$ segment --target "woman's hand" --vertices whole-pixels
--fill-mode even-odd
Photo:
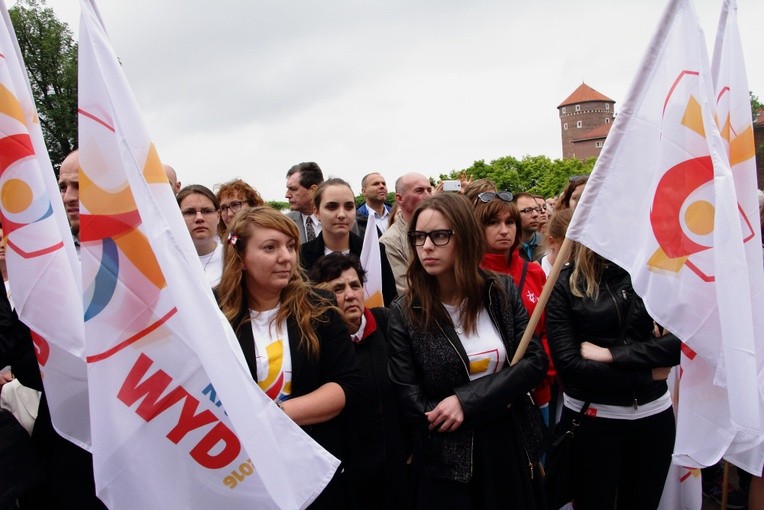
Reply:
[[[595,344],[586,341],[581,344],[580,351],[582,358],[593,361],[596,361],[605,363],[609,363],[613,362],[613,357],[609,349],[595,345]]]
[[[444,399],[431,411],[425,413],[429,423],[429,430],[436,430],[439,432],[451,432],[456,430],[462,423],[464,419],[464,413],[460,401],[455,394]]]

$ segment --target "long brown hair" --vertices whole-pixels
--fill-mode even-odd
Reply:
[[[224,268],[220,283],[217,289],[220,297],[220,308],[235,330],[250,321],[246,284],[242,269],[242,261],[248,241],[257,229],[274,229],[288,236],[295,241],[297,257],[290,280],[280,294],[281,305],[273,321],[278,324],[292,317],[297,321],[304,347],[311,359],[317,359],[319,354],[319,344],[315,329],[318,322],[326,321],[325,314],[332,309],[339,311],[330,301],[316,293],[306,281],[299,264],[299,234],[296,224],[289,218],[269,206],[258,206],[237,214],[229,230],[229,239],[225,239]]]
[[[453,234],[450,243],[456,243],[454,273],[457,296],[466,303],[462,308],[460,319],[465,332],[472,333],[476,331],[477,317],[483,306],[483,290],[486,280],[479,270],[479,265],[485,249],[485,237],[483,228],[478,224],[471,204],[467,198],[462,195],[453,193],[440,193],[422,201],[413,213],[408,232],[415,231],[419,215],[425,210],[430,209],[440,212],[449,223]],[[413,249],[412,258],[407,271],[408,288],[407,293],[408,303],[418,300],[422,308],[421,315],[409,309],[410,318],[427,330],[437,330],[438,323],[451,323],[449,315],[441,303],[440,288],[436,277],[429,275],[425,270]]]
[[[515,237],[513,243],[507,253],[507,263],[508,263],[514,251],[520,243],[520,239],[522,234],[521,226],[522,224],[520,214],[514,202],[507,202],[498,198],[494,198],[488,202],[483,202],[478,199],[475,209],[475,214],[477,219],[484,231],[489,225],[492,220],[498,220],[499,216],[509,212],[509,217],[516,226]]]

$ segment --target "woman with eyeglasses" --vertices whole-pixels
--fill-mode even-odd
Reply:
[[[533,313],[546,280],[546,275],[539,264],[531,263],[521,258],[518,249],[520,242],[518,234],[522,221],[511,192],[502,192],[486,192],[479,194],[475,210],[475,215],[485,234],[485,253],[480,263],[481,268],[504,274],[510,275],[529,317]],[[556,375],[551,363],[546,378],[533,392],[534,401],[541,410],[546,424],[549,425],[549,404],[551,397],[551,386]],[[548,354],[548,347],[543,314],[534,331]]]
[[[216,186],[217,190],[216,197],[220,205],[220,220],[218,224],[218,235],[221,240],[226,238],[227,228],[231,223],[236,213],[244,209],[264,205],[266,204],[258,192],[250,185],[241,179],[237,178]]]
[[[306,272],[310,270],[318,259],[325,255],[335,252],[345,254],[352,253],[360,258],[363,245],[363,239],[351,231],[355,221],[356,213],[355,197],[349,183],[336,177],[324,181],[318,186],[314,197],[315,213],[321,224],[321,231],[315,239],[302,245],[300,256],[300,262]],[[397,292],[392,271],[388,261],[384,246],[379,243],[383,298],[384,305],[388,306],[396,296]],[[371,268],[364,268],[367,272]]]
[[[294,221],[271,207],[261,206],[249,209],[236,215],[229,230],[230,236],[226,245],[226,265],[218,291],[220,307],[233,328],[252,376],[267,395],[295,422],[323,447],[342,461],[345,454],[345,423],[341,411],[361,394],[361,380],[347,327],[330,293],[318,291],[304,279],[299,267],[299,232]],[[342,484],[342,468],[311,508],[345,508]]]
[[[192,184],[181,189],[176,198],[187,227],[198,255],[208,283],[211,287],[215,287],[219,283],[223,269],[223,248],[219,241],[217,234],[217,225],[220,218],[219,211],[219,203],[216,197],[210,189],[202,185]]]
[[[407,271],[408,289],[406,295],[396,300],[391,307],[388,334],[391,378],[400,398],[402,414],[410,421],[415,434],[413,460],[417,485],[416,508],[501,509],[534,509],[538,507],[525,448],[508,406],[520,398],[543,379],[548,360],[539,342],[533,339],[520,362],[510,368],[509,363],[529,319],[514,286],[501,277],[478,268],[485,246],[484,233],[476,220],[470,201],[460,194],[443,193],[423,201],[414,212],[407,232],[414,254]]]

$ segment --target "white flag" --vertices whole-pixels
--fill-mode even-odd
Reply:
[[[21,320],[31,329],[53,424],[59,434],[82,447],[89,450],[90,436],[86,367],[84,359],[84,325],[79,263],[58,187],[44,141],[21,53],[4,3],[0,0],[2,23],[0,29],[0,202],[4,235],[7,243],[6,260],[15,307]]]
[[[724,0],[716,38],[712,64],[712,73],[715,89],[717,124],[720,128],[734,181],[744,238],[745,254],[749,271],[749,287],[740,291],[750,290],[753,313],[755,350],[759,377],[759,401],[747,403],[763,413],[762,385],[764,381],[764,313],[764,263],[762,259],[760,223],[757,219],[758,212],[757,177],[751,106],[741,40],[737,25],[737,6],[735,0]],[[755,474],[761,474],[764,458],[764,436],[753,438],[743,436],[735,439],[725,458]],[[764,424],[764,416],[760,415],[760,421]]]
[[[91,0],[82,0],[79,48],[79,111],[82,173],[80,183],[88,368],[93,415],[99,418],[93,426],[94,466],[98,496],[111,508],[304,508],[324,489],[339,464],[270,401],[252,380],[230,326],[217,308],[169,187],[126,80]]]
[[[374,212],[370,211],[364,237],[360,260],[362,268],[366,271],[366,282],[364,286],[365,296],[365,307],[369,308],[380,307],[384,306],[382,283],[382,269],[379,239],[375,222],[376,222]]]
[[[683,340],[683,370],[674,461],[684,466],[699,467],[716,463],[735,440],[750,442],[761,435],[758,409],[750,404],[758,401],[753,336],[753,322],[744,239],[751,239],[751,231],[744,232],[741,226],[751,222],[737,204],[732,174],[714,115],[714,92],[703,33],[689,0],[670,1],[586,187],[567,234],[629,271],[634,287],[654,319]]]

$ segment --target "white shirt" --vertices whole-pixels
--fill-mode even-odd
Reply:
[[[467,334],[463,331],[459,317],[460,306],[444,305],[455,326],[456,331],[467,354],[469,361],[470,380],[474,380],[484,376],[499,372],[505,365],[507,358],[506,349],[498,332],[491,321],[487,311],[483,309],[478,313],[476,333]]]
[[[273,400],[287,401],[291,393],[292,365],[288,334],[285,323],[276,324],[272,322],[279,309],[280,305],[273,309],[261,312],[250,310],[251,324],[255,346],[257,374],[257,383],[264,392]]]
[[[631,420],[635,420],[655,415],[660,413],[671,407],[672,403],[669,390],[664,395],[653,401],[636,406],[624,406],[603,404],[591,402],[589,407],[585,413],[587,416],[614,419]],[[585,402],[563,393],[563,398],[564,406],[579,413]]]
[[[315,234],[317,238],[321,230],[321,224],[315,214],[307,215],[301,213],[302,220],[304,228],[308,219],[313,223]]]
[[[199,256],[200,261],[208,283],[212,287],[217,286],[221,279],[223,268],[223,245],[217,242],[214,250],[208,254]]]
[[[366,204],[369,212],[374,215],[375,221],[375,225],[381,233],[384,233],[387,229],[390,215],[387,207],[383,205],[383,214],[381,215],[378,213],[367,204]]]

